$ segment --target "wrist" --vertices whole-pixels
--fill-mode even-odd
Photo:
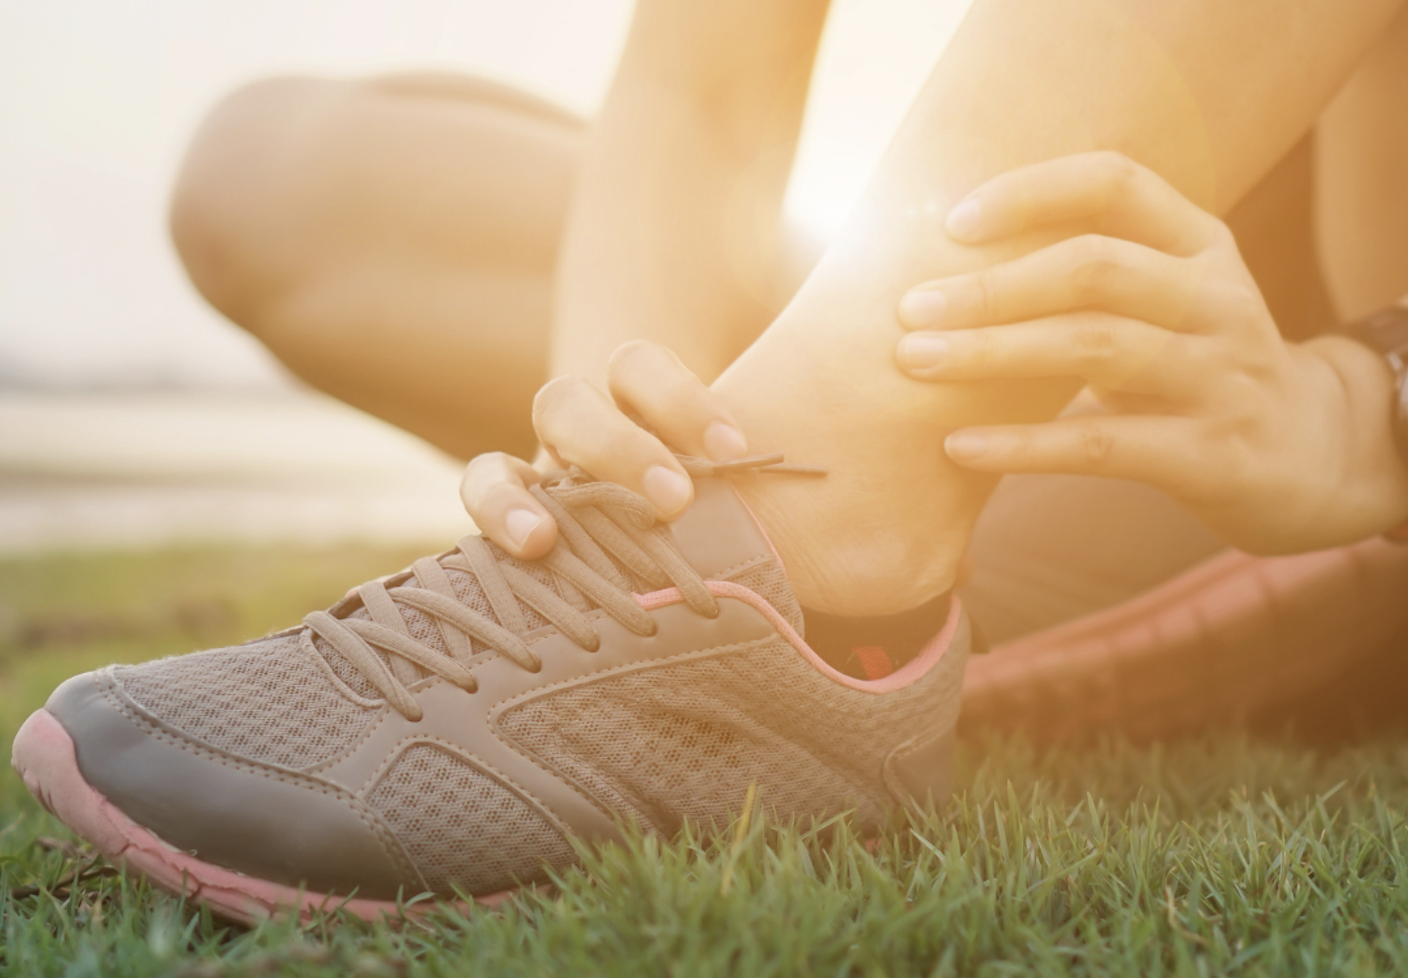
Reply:
[[[1363,433],[1369,457],[1380,459],[1372,474],[1382,477],[1372,481],[1385,491],[1384,508],[1392,515],[1379,527],[1384,536],[1396,542],[1408,542],[1408,309],[1397,305],[1346,324],[1333,335],[1314,342],[1323,351],[1328,349],[1331,362],[1338,370],[1348,393],[1361,402],[1351,416],[1358,433]]]
[[[1389,423],[1387,406],[1393,390],[1393,377],[1375,354],[1344,337],[1328,335],[1295,346],[1318,366],[1329,383],[1321,385],[1311,411],[1300,414],[1301,438],[1319,440],[1322,447],[1317,465],[1323,467],[1325,492],[1312,520],[1324,531],[1322,539],[1311,549],[1352,542],[1383,533],[1408,518],[1408,470],[1398,456]]]
[[[1380,357],[1393,376],[1394,388],[1390,403],[1390,424],[1399,458],[1408,469],[1408,306],[1399,303],[1355,320],[1338,330],[1339,333],[1367,347]]]

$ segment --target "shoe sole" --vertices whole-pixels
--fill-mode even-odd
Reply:
[[[171,846],[132,821],[84,779],[78,767],[74,743],[62,725],[43,708],[27,718],[13,741],[12,764],[30,791],[50,813],[97,848],[106,858],[141,873],[167,892],[208,906],[224,917],[249,925],[294,910],[305,920],[320,912],[338,911],[350,913],[364,920],[399,919],[447,907],[468,911],[470,902],[439,900],[411,905],[312,892],[255,878],[204,862]],[[492,907],[520,892],[516,889],[475,897],[473,902]]]
[[[1351,546],[1291,556],[1257,557],[1234,551],[1224,553],[1123,604],[1044,631],[995,646],[990,653],[968,660],[959,731],[1021,730],[1038,743],[1082,740],[1115,730],[1140,740],[1194,732],[1211,724],[1243,723],[1261,710],[1304,697],[1315,697],[1331,680],[1354,671],[1408,625],[1408,547],[1373,538]]]

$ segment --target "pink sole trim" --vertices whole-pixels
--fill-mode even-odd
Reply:
[[[53,716],[41,709],[28,718],[14,739],[12,763],[33,795],[64,824],[95,845],[104,856],[138,871],[167,891],[205,905],[223,916],[247,924],[295,910],[304,919],[319,911],[342,910],[365,920],[413,916],[444,907],[449,901],[430,901],[403,906],[394,902],[351,898],[310,892],[254,878],[204,862],[165,843],[129,819],[81,776],[72,739]],[[511,890],[475,898],[476,903],[495,906],[518,891]],[[452,906],[468,911],[468,904],[453,901]]]
[[[706,586],[714,596],[734,598],[751,606],[766,618],[809,664],[832,681],[859,691],[878,694],[888,693],[904,688],[929,672],[941,659],[951,644],[961,616],[962,606],[957,594],[952,595],[949,613],[944,627],[925,647],[921,653],[896,672],[876,680],[863,680],[841,673],[818,656],[773,606],[751,590],[730,582],[707,581]],[[645,611],[683,602],[683,596],[677,587],[633,596]]]

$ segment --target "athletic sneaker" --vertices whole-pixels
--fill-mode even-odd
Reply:
[[[560,523],[560,542],[547,558],[522,563],[476,535],[396,575],[360,586],[327,612],[315,611],[298,627],[244,645],[89,673],[69,680],[26,723],[14,742],[14,765],[43,805],[104,853],[229,917],[249,921],[279,910],[337,906],[372,918],[425,891],[492,902],[574,861],[573,838],[599,843],[620,839],[628,823],[668,837],[687,820],[716,821],[741,810],[750,785],[777,816],[825,817],[852,810],[865,828],[878,828],[890,808],[944,799],[970,630],[955,600],[942,631],[905,666],[881,679],[857,678],[826,665],[803,641],[801,614],[773,549],[724,477],[697,477],[697,502],[673,524],[656,523],[645,500],[614,484],[566,476],[534,490]]]

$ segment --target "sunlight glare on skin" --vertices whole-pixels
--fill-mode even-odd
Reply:
[[[1070,61],[1058,44],[1037,64],[1005,58],[1003,52],[985,52],[981,64],[946,63],[944,67],[973,87],[1001,77],[1003,88],[1020,88],[1032,109],[1023,118],[1058,120],[1038,135],[996,119],[945,118],[936,153],[909,153],[907,158],[924,162],[922,170],[890,172],[884,188],[876,188],[846,222],[845,238],[825,258],[826,263],[874,261],[876,255],[889,255],[897,266],[914,268],[915,282],[971,271],[1097,227],[1053,226],[980,247],[954,246],[943,228],[948,212],[964,195],[991,177],[1040,160],[1101,148],[1119,148],[1112,132],[1101,131],[1096,120],[1125,118],[1131,98],[1171,107],[1156,129],[1179,143],[1158,148],[1155,160],[1178,190],[1207,207],[1217,201],[1217,180],[1203,108],[1174,63],[1144,24],[1100,0],[1071,3],[1072,31],[1086,30],[1109,38],[1104,46],[1119,63],[1118,74],[1129,79],[1128,90],[1098,93],[1097,101],[1114,103],[1090,105],[1089,71]],[[889,370],[857,371],[857,362],[892,357],[892,350],[874,350],[869,339],[858,333],[853,342],[809,349],[812,366],[843,382],[862,410],[897,416],[934,427],[937,438],[947,429],[981,423],[1030,423],[1050,418],[1081,386],[1069,380],[1021,383],[973,382],[965,384],[965,397],[952,400],[942,427],[931,425],[935,412],[932,396],[921,388],[895,383]],[[800,200],[805,161],[798,161],[798,185],[789,201]],[[876,384],[864,390],[855,378],[873,377]],[[944,105],[925,108],[943,118]],[[895,339],[902,333],[896,318]]]
[[[788,215],[810,233],[828,241],[842,226],[924,82],[968,10],[971,0],[835,0],[830,8],[817,59],[792,178],[784,205]]]

